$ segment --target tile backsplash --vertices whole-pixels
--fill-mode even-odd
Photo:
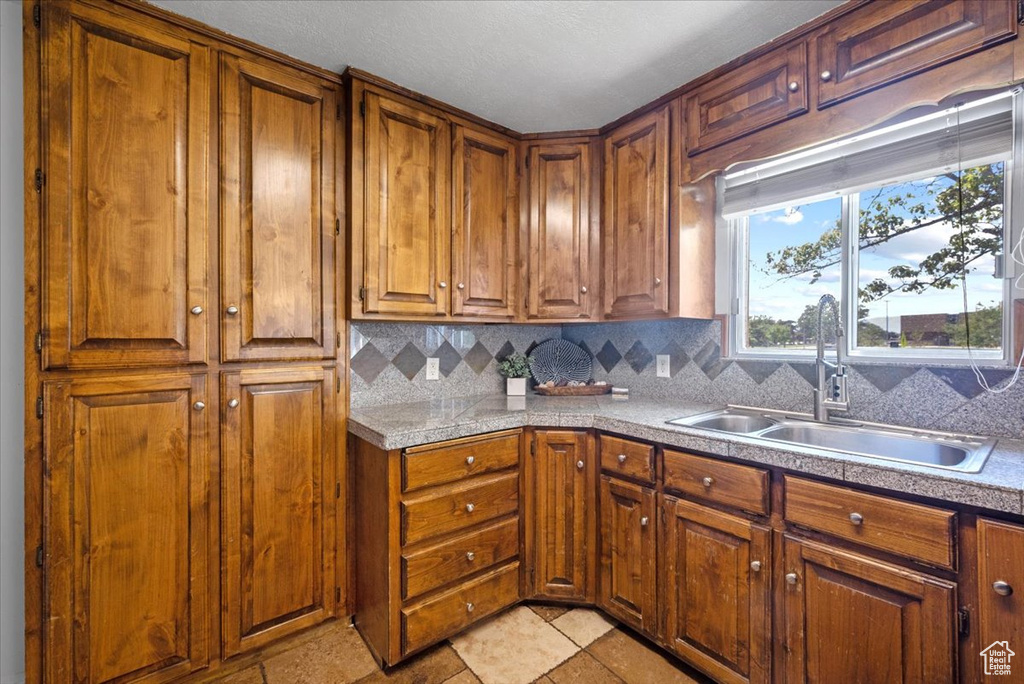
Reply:
[[[504,380],[497,372],[497,362],[513,351],[526,352],[543,340],[560,337],[580,344],[594,356],[594,378],[630,389],[631,395],[745,405],[810,412],[815,375],[814,364],[722,359],[720,346],[721,328],[717,321],[676,319],[659,321],[558,325],[445,325],[353,322],[350,327],[351,404],[353,408],[426,399],[503,392]],[[988,394],[979,386],[970,368],[895,365],[855,364],[850,368],[851,407],[845,418],[969,433],[1024,438],[1024,380],[1003,394]],[[986,370],[989,385],[999,388],[1013,375],[1009,370]],[[658,354],[670,355],[670,378],[656,378],[655,359]],[[426,357],[439,357],[440,380],[425,380]]]

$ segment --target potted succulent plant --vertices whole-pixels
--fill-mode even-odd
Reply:
[[[530,370],[527,358],[523,353],[512,353],[498,364],[498,369],[499,373],[507,378],[506,385],[508,395],[515,396],[525,396],[526,392],[526,379],[530,374]]]

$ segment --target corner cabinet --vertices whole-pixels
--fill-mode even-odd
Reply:
[[[600,482],[600,573],[598,604],[614,616],[635,629],[652,635],[657,633],[656,551],[657,547],[657,531],[654,489],[603,475]]]
[[[669,209],[669,107],[662,107],[615,130],[604,139],[604,269],[604,313],[606,318],[667,315],[669,310]]]

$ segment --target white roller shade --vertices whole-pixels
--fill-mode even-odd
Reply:
[[[956,108],[824,145],[724,176],[722,205],[724,218],[734,218],[834,196],[852,193],[919,175],[957,169],[958,161],[966,168],[1012,156],[1013,126],[1013,98],[1009,92],[959,107],[959,137]]]

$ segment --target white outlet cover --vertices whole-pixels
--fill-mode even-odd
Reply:
[[[439,380],[439,358],[427,358],[426,369],[426,380]]]
[[[671,376],[670,369],[670,355],[656,355],[656,367],[657,377],[663,377],[667,378]]]

